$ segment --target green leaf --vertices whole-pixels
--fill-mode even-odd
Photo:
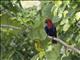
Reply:
[[[39,57],[37,53],[36,55],[31,58],[31,60],[35,60],[39,59]]]
[[[69,29],[70,25],[71,24],[67,23],[63,26],[63,31],[65,31],[65,32]]]
[[[42,15],[45,17],[51,17],[51,12],[52,4],[48,3],[50,4],[48,4],[44,7],[42,11]]]
[[[76,15],[75,17],[78,21],[80,18],[80,12],[78,12],[74,15]]]
[[[62,3],[62,1],[55,1],[55,5],[58,6],[60,6]]]
[[[57,46],[54,46],[52,51],[47,52],[46,55],[47,60],[55,60],[59,59],[60,60],[59,56],[59,52],[60,48],[59,50],[59,45],[55,45]]]
[[[65,57],[63,57],[62,60],[72,60],[71,57],[67,56]]]

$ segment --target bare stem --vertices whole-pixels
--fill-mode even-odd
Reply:
[[[5,28],[11,28],[15,30],[17,30],[22,29],[20,27],[16,27],[11,25],[7,25],[1,24],[0,27]]]
[[[68,48],[69,48],[76,52],[80,54],[80,50],[76,48],[69,45],[63,41],[61,39],[49,36],[48,37],[52,39],[53,39],[58,42],[67,47]]]

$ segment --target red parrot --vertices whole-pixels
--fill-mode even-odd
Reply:
[[[54,24],[53,22],[52,24],[51,18],[50,20],[49,18],[45,20],[45,32],[46,32],[48,36],[55,37],[57,37],[57,33],[56,28]],[[52,43],[56,43],[58,42],[52,39]]]

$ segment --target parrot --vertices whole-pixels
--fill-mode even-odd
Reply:
[[[50,18],[46,18],[48,19],[45,19],[45,25],[44,29],[48,36],[55,37],[57,37],[57,34],[56,27]],[[52,40],[53,41],[51,42],[56,44],[58,42],[53,39]]]

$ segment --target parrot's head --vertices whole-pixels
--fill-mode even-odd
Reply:
[[[53,27],[53,22],[52,24],[51,18],[50,20],[49,18],[45,20],[45,23],[46,25],[49,29]]]

